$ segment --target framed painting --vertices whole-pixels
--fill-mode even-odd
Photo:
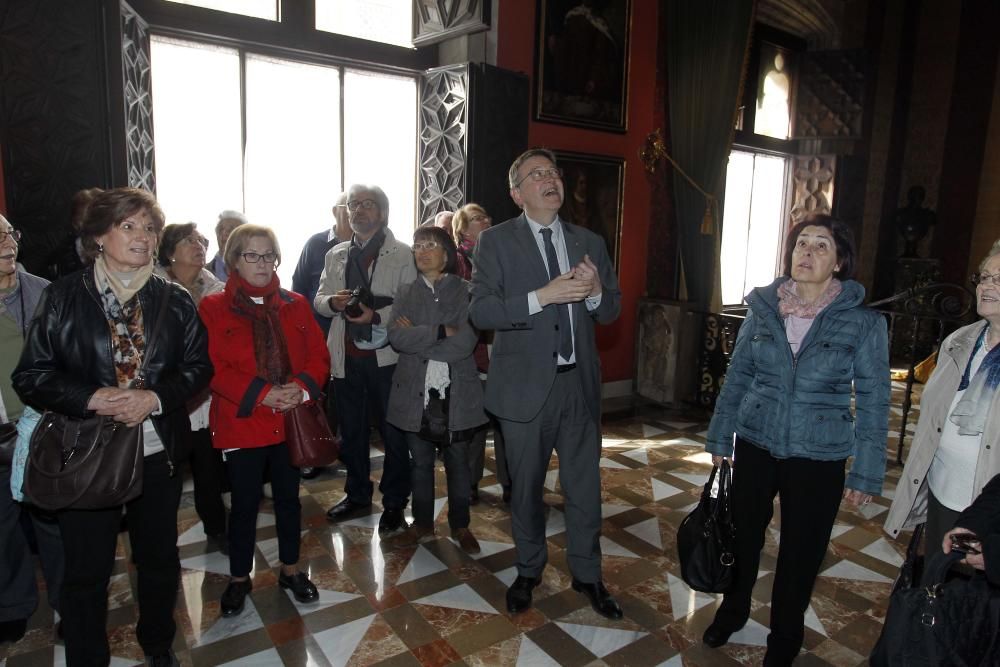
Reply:
[[[609,254],[617,272],[619,263],[624,176],[624,162],[622,158],[559,151],[555,151],[559,167],[563,170],[564,198],[559,214],[562,219],[586,228],[596,233],[604,239]]]
[[[535,120],[581,126],[618,132],[626,131],[629,33],[631,0],[539,0],[535,79],[536,85]]]

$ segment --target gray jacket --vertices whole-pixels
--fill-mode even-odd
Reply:
[[[15,288],[2,299],[3,304],[7,311],[13,318],[20,330],[25,330],[33,315],[43,290],[49,284],[48,280],[29,273],[19,267],[16,272],[17,281]]]
[[[404,431],[417,432],[420,428],[424,405],[424,390],[428,359],[449,363],[451,383],[448,389],[449,403],[449,430],[456,431],[477,427],[487,422],[483,407],[483,392],[473,354],[479,336],[468,320],[469,295],[468,284],[456,275],[447,273],[436,284],[433,292],[421,276],[412,283],[402,286],[397,292],[388,325],[390,343],[400,354],[393,378],[386,420]],[[458,332],[452,336],[440,337],[439,325],[458,327]],[[395,323],[399,317],[407,317],[414,326],[400,327]]]

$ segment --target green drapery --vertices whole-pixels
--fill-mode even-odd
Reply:
[[[665,4],[667,27],[668,104],[670,119],[668,150],[680,166],[707,191],[715,195],[721,215],[727,164],[754,14],[754,0],[668,0]],[[721,284],[719,272],[719,250],[721,246],[721,218],[717,218],[710,234],[702,233],[706,198],[674,171],[674,200],[679,232],[682,271],[688,299],[701,308],[721,313]]]

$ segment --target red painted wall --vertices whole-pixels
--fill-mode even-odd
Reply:
[[[625,160],[624,195],[619,277],[622,294],[622,315],[613,325],[598,327],[598,344],[601,355],[604,382],[630,379],[633,375],[637,301],[644,291],[646,276],[646,242],[651,212],[651,188],[637,154],[647,135],[653,130],[656,81],[657,2],[637,0],[632,3],[628,74],[627,132],[623,134],[597,131],[529,120],[529,144],[553,149],[619,157]],[[505,69],[523,72],[531,78],[534,91],[536,3],[523,0],[504,0],[500,5],[497,30],[497,65]]]

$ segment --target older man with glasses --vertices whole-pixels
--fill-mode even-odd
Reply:
[[[370,478],[369,417],[374,413],[385,449],[385,462],[379,488],[383,496],[383,512],[379,524],[379,532],[398,530],[407,526],[403,515],[410,493],[410,468],[408,448],[401,432],[385,421],[392,379],[399,355],[388,345],[387,326],[394,298],[399,287],[413,282],[417,276],[409,246],[395,239],[388,227],[388,199],[380,186],[355,184],[348,189],[347,204],[352,238],[329,251],[314,302],[315,312],[332,319],[328,337],[335,399],[342,439],[341,460],[347,469],[344,498],[327,512],[328,520],[335,522],[369,513],[374,486]]]

